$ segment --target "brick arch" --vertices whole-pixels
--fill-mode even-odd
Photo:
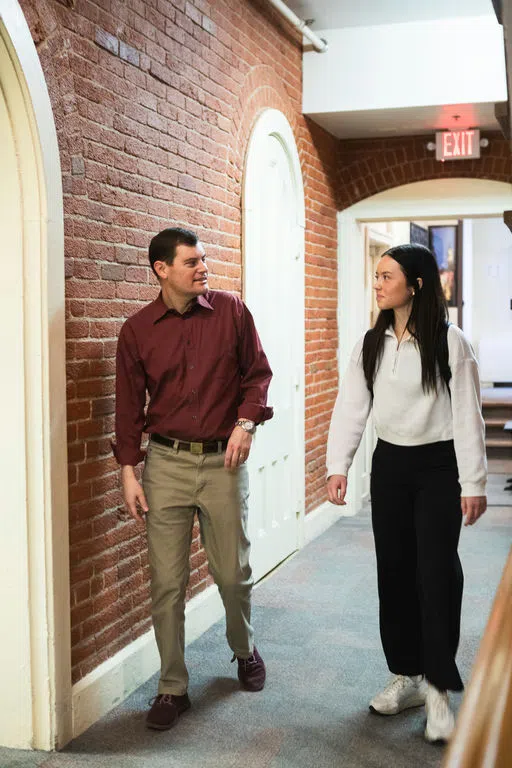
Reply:
[[[431,137],[421,136],[374,140],[340,142],[338,158],[337,187],[337,199],[338,209],[342,210],[364,199],[391,188],[415,182],[436,179],[459,177],[486,179],[508,183],[512,181],[512,164],[509,143],[498,133],[485,133],[489,140],[489,146],[482,149],[482,155],[480,159],[442,162],[436,161],[434,154],[425,147]]]
[[[327,433],[337,379],[336,348],[337,344],[336,302],[330,291],[336,280],[336,161],[339,143],[332,135],[302,115],[274,70],[264,64],[251,69],[241,86],[236,102],[232,119],[232,134],[228,166],[230,177],[230,191],[239,208],[240,217],[237,231],[241,232],[241,189],[246,155],[252,130],[260,114],[267,108],[275,108],[282,112],[290,123],[298,151],[304,189],[306,223],[305,236],[305,281],[306,323],[305,336],[306,410],[306,512],[324,502],[325,437]]]
[[[283,112],[291,126],[297,147],[299,146],[299,130],[297,112],[292,103],[281,80],[273,69],[266,65],[259,65],[251,69],[241,85],[235,105],[232,121],[232,132],[228,162],[228,172],[234,192],[240,196],[246,155],[252,130],[260,114],[266,109],[273,108]]]
[[[36,47],[48,88],[57,133],[64,193],[71,187],[71,179],[67,179],[71,174],[71,157],[82,155],[82,141],[79,124],[79,117],[73,77],[68,54],[70,42],[63,32],[63,26],[53,4],[45,0],[18,0],[22,9]],[[63,7],[61,13],[68,13]]]

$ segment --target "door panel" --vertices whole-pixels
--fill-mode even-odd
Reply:
[[[255,578],[260,578],[295,550],[298,544],[298,520],[303,508],[304,471],[303,466],[303,378],[301,374],[303,363],[303,232],[297,212],[297,185],[288,149],[280,135],[264,131],[253,136],[246,171],[246,199],[251,200],[245,211],[244,245],[245,267],[245,300],[252,313],[273,373],[273,378],[269,389],[268,402],[274,409],[274,417],[257,430],[248,464],[250,476],[250,510],[249,527],[252,550],[251,560]]]

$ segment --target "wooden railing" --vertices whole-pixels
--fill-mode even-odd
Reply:
[[[512,768],[512,553],[511,549],[496,595],[492,609],[477,656],[469,685],[466,691],[458,717],[456,728],[443,762],[443,768]]]

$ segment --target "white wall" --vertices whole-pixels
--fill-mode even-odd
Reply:
[[[393,245],[398,245],[410,243],[410,222],[397,221],[391,223],[391,229],[393,240]]]
[[[391,221],[429,219],[435,220],[471,217],[476,218],[484,218],[503,215],[503,211],[512,207],[512,184],[481,179],[459,178],[446,178],[417,182],[392,188],[365,199],[347,209],[350,216],[358,220],[370,222],[387,220]]]
[[[375,233],[379,233],[383,235],[385,239],[384,242],[388,242],[388,247],[390,247],[411,242],[410,241],[410,223],[406,221],[394,221],[390,222],[372,222],[369,228],[371,237]]]
[[[463,284],[462,289],[463,304],[462,313],[462,325],[465,335],[472,344],[474,343],[473,332],[473,286],[474,282],[473,267],[473,221],[469,219],[465,219],[462,224],[463,229],[462,234],[462,280]]]
[[[303,110],[306,114],[462,104],[507,101],[507,91],[502,28],[493,14],[488,16],[337,29],[317,33],[328,38],[329,47],[326,53],[306,52],[303,58]]]
[[[472,220],[473,267],[472,340],[479,360],[482,380],[488,382],[512,382],[512,311],[510,307],[512,296],[512,235],[501,219],[497,218]]]

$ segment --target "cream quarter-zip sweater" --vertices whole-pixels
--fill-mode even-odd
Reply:
[[[364,430],[371,407],[377,436],[387,442],[402,446],[414,446],[453,439],[463,496],[485,496],[487,469],[485,446],[485,428],[481,410],[480,382],[477,363],[472,347],[458,327],[450,324],[447,336],[451,374],[450,396],[439,374],[438,393],[424,392],[421,381],[421,360],[418,347],[412,336],[398,344],[394,331],[390,328],[386,331],[381,361],[375,377],[373,405],[365,380],[362,362],[363,336],[354,348],[332,415],[327,448],[327,475],[339,474],[347,475]]]

